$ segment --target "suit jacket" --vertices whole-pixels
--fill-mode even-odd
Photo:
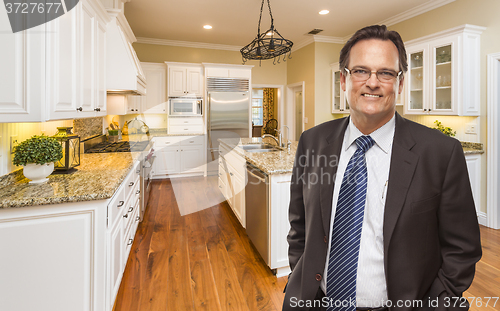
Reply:
[[[475,270],[475,264],[481,257],[480,234],[463,150],[459,141],[448,137],[437,131],[403,118],[397,113],[383,225],[384,245],[384,264],[388,298],[393,304],[392,310],[433,310],[437,300],[439,305],[435,310],[468,310],[466,303],[456,303],[451,297],[460,297],[472,282]],[[292,270],[287,284],[283,310],[301,310],[296,301],[312,300],[317,293],[323,276],[327,253],[334,181],[344,136],[349,119],[343,118],[324,123],[304,132],[299,141],[292,177],[289,217],[291,228],[288,235],[290,266]],[[422,308],[410,306],[396,306],[397,301],[425,300],[433,301],[432,308],[428,308],[425,301]],[[319,182],[312,183],[317,177]]]

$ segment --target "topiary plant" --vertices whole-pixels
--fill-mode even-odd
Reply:
[[[30,163],[41,164],[59,161],[63,156],[61,144],[54,138],[42,134],[38,136],[35,135],[14,147],[14,154],[13,165],[25,165]]]
[[[456,131],[454,131],[449,127],[444,127],[440,121],[437,120],[434,122],[436,125],[437,126],[432,129],[436,129],[440,131],[444,134],[451,137],[456,135]]]

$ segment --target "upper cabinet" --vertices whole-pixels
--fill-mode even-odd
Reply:
[[[0,96],[0,122],[36,122],[52,120],[90,117],[106,115],[106,89],[105,85],[106,75],[105,69],[106,55],[106,25],[109,21],[108,15],[98,0],[81,1],[77,6],[64,15],[37,27],[12,34],[4,5],[0,9],[0,30],[4,33],[2,37],[3,47],[0,52],[0,78],[2,82]]]
[[[225,64],[203,63],[205,70],[205,77],[209,78],[209,77],[232,78],[246,79],[251,80],[251,70],[254,65],[243,65]]]
[[[166,62],[168,70],[168,96],[179,96],[188,95],[203,96],[203,69],[201,65],[180,63]]]
[[[348,103],[345,97],[345,94],[341,87],[340,80],[340,75],[339,62],[330,65],[332,69],[332,113],[340,113],[344,114],[350,112]]]
[[[485,28],[471,25],[465,25],[442,32],[406,42],[406,47],[408,62],[408,71],[405,77],[404,96],[404,114],[420,114],[471,116],[478,116],[480,112],[480,35]]]
[[[167,106],[166,101],[166,71],[167,73],[166,65],[162,63],[146,63],[142,62],[141,65],[144,71],[148,85],[147,86],[147,93],[143,104],[142,111],[144,113],[150,114],[155,113],[166,113]]]

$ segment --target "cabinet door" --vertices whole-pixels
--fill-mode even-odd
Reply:
[[[204,153],[203,146],[182,146],[181,148],[180,173],[197,172],[204,172],[204,156],[203,158]]]
[[[45,104],[45,98],[43,94],[45,87],[45,44],[46,24],[41,25],[28,30],[12,33],[11,26],[4,5],[0,5],[0,26],[2,45],[0,52],[0,122],[29,122],[44,121],[42,108]]]
[[[108,239],[107,246],[108,244],[107,255],[107,269],[108,273],[107,290],[107,298],[106,300],[107,306],[106,310],[112,310],[115,299],[121,282],[122,276],[123,239],[123,229],[122,222],[118,221],[110,232],[108,232]]]
[[[180,170],[179,158],[180,159],[179,153],[180,149],[176,146],[170,147],[165,147],[157,151],[157,156],[154,163],[155,167],[155,171],[157,175],[177,174]]]
[[[95,86],[96,87],[94,76],[96,68],[95,55],[96,31],[95,27],[96,23],[94,13],[85,0],[82,4],[81,25],[82,34],[81,39],[81,54],[82,59],[81,64],[81,99],[80,106],[83,110],[83,112],[94,112],[96,96]],[[87,113],[86,116],[90,115]]]
[[[339,69],[339,63],[331,64],[332,72],[332,113],[349,113],[349,106],[346,100],[345,95],[341,87],[340,81],[340,77],[341,73]]]
[[[407,54],[409,68],[405,78],[405,88],[406,94],[405,98],[407,102],[405,106],[405,114],[422,114],[427,111],[429,105],[428,102],[428,97],[424,94],[427,94],[428,76],[429,74],[427,69],[429,61],[428,56],[428,44],[422,44],[408,49]]]
[[[431,95],[429,110],[430,114],[437,114],[441,115],[446,114],[458,114],[458,108],[456,104],[456,87],[458,75],[454,75],[458,70],[458,62],[456,61],[458,48],[458,38],[454,36],[449,37],[434,41],[430,43],[430,56],[432,60],[430,83]]]
[[[97,96],[96,100],[97,116],[102,116],[106,115],[107,105],[106,71],[106,25],[101,23],[97,23],[97,38],[96,45],[97,43],[96,52],[96,96]]]
[[[147,90],[145,104],[143,108],[143,113],[166,113],[166,101],[165,94],[166,84],[165,80],[166,76],[166,69],[162,66],[159,68],[151,68],[147,66],[143,66],[147,81]],[[175,81],[173,87],[176,88],[182,88],[182,85],[177,85],[181,81]]]
[[[189,66],[186,70],[186,89],[187,93],[192,94],[203,96],[202,88],[203,90],[202,69],[203,68],[189,68]]]
[[[242,226],[244,227],[246,226],[245,221],[245,194],[244,190],[245,186],[245,182],[243,178],[238,174],[233,174],[231,177],[233,196],[233,210],[235,214],[239,220]]]
[[[79,78],[80,72],[79,68],[78,33],[78,14],[81,14],[81,4],[69,12],[47,23],[47,65],[46,69],[47,85],[48,120],[53,120],[76,117],[77,113],[76,107],[79,107]]]
[[[186,69],[184,68],[176,67],[172,67],[170,68],[169,69],[169,96],[181,96],[185,94],[186,86]]]

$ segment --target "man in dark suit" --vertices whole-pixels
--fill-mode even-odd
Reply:
[[[288,236],[290,265],[292,272],[289,276],[282,310],[468,310],[468,303],[460,296],[471,284],[475,271],[475,264],[481,257],[479,230],[465,159],[460,142],[437,131],[405,119],[395,112],[396,97],[402,92],[404,74],[407,70],[406,52],[401,38],[397,32],[387,30],[385,26],[371,26],[359,30],[346,44],[340,53],[341,84],[350,105],[350,117],[326,122],[304,132],[299,141],[292,178],[289,218],[291,228]],[[364,175],[349,176],[357,166]],[[355,190],[350,193],[346,190],[352,180]],[[349,211],[355,205],[362,213]],[[342,259],[343,253],[348,253],[349,259]],[[358,226],[359,231],[352,231],[352,226]],[[357,141],[369,142],[366,147]]]

